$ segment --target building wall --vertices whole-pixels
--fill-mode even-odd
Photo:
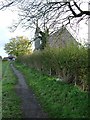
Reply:
[[[35,48],[37,51],[40,47],[40,38],[38,36],[35,40]]]
[[[37,26],[39,25],[37,25],[35,33],[35,39],[34,37],[35,45],[35,50],[39,50],[40,49],[41,41],[40,36],[39,38],[40,34],[39,31],[40,33],[40,28]]]
[[[63,28],[59,30],[51,35],[50,34],[48,45],[49,43],[50,47],[64,47],[69,43],[74,42],[72,43],[77,43],[75,39],[69,32],[66,28]]]

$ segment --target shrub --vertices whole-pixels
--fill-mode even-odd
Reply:
[[[83,88],[83,90],[87,89],[87,75],[88,59],[88,54],[87,49],[82,46],[79,47],[75,45],[71,44],[70,44],[65,47],[57,48],[53,48],[47,47],[42,51],[37,51],[32,54],[33,55],[27,56],[23,56],[18,58],[19,61],[31,67],[32,68],[36,69],[43,72],[43,73],[51,75],[56,75],[54,76],[58,77],[64,81],[68,83],[72,83],[76,85],[78,85]]]

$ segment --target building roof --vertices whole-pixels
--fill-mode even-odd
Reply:
[[[50,34],[49,40],[48,44],[49,42],[50,47],[62,47],[60,46],[64,47],[67,46],[65,45],[69,43],[73,43],[77,44],[78,42],[76,40],[71,34],[65,27],[62,27],[62,28],[55,32],[56,33]]]

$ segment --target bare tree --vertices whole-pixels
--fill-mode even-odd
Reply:
[[[13,25],[13,30],[14,30],[19,26],[17,25],[21,25],[27,29],[35,26],[36,21],[38,18],[39,24],[43,29],[43,27],[47,27],[51,29],[53,28],[57,28],[64,25],[68,25],[69,24],[72,28],[74,23],[75,26],[75,24],[78,25],[81,21],[85,20],[87,24],[87,22],[90,16],[90,12],[89,10],[85,10],[81,8],[82,4],[84,5],[86,2],[88,6],[89,0],[85,2],[82,0],[60,0],[58,3],[58,0],[27,0],[17,0],[17,2],[13,0],[8,0],[7,4],[6,3],[2,3],[2,8],[1,6],[0,10],[9,6],[17,5],[19,11],[18,16],[19,14],[19,18],[18,22]]]

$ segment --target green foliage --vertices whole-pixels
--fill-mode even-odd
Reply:
[[[32,68],[34,68],[40,71],[41,71],[46,74],[55,75],[57,77],[58,77],[64,81],[68,83],[72,83],[79,86],[84,90],[88,89],[87,84],[88,84],[87,81],[88,77],[87,79],[88,69],[87,70],[88,66],[88,54],[87,49],[81,46],[79,47],[75,45],[71,44],[65,47],[59,48],[53,48],[45,47],[47,48],[42,51],[43,52],[38,51],[33,53],[32,55],[28,56],[23,56],[20,58],[19,56],[18,60],[21,61],[26,64]]]
[[[31,52],[31,44],[29,39],[22,36],[18,37],[10,39],[10,42],[6,44],[5,43],[5,48],[4,48],[8,54],[12,54],[16,56],[18,56],[26,54],[30,54]]]
[[[20,97],[17,97],[15,90],[15,86],[17,82],[17,81],[10,68],[9,63],[10,62],[3,62],[3,72],[2,87],[2,117],[5,118],[21,118],[20,101],[21,102],[19,98]]]
[[[47,112],[49,117],[52,118],[87,118],[88,116],[89,107],[88,106],[88,93],[80,90],[77,86],[73,86],[73,85],[60,82],[56,81],[57,80],[53,77],[47,76],[34,69],[30,69],[29,67],[19,63],[16,63],[15,65],[17,68],[18,69],[22,71],[25,77],[28,84],[34,91],[37,97],[45,111]]]
[[[46,47],[48,38],[49,36],[49,29],[46,29],[44,32],[40,31],[40,33],[41,37],[40,35],[41,40],[42,44],[41,42],[40,50],[42,50]]]

